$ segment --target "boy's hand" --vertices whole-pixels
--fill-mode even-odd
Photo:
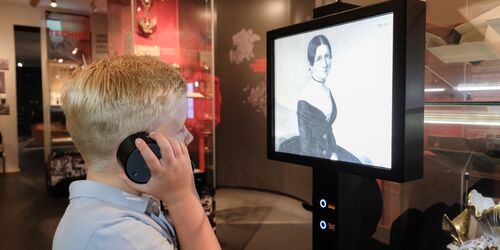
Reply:
[[[156,156],[142,139],[136,139],[135,143],[151,172],[151,177],[147,184],[138,184],[133,182],[122,172],[119,177],[130,187],[140,192],[156,197],[166,203],[167,207],[178,203],[185,199],[193,196],[197,196],[194,184],[194,179],[192,171],[191,163],[186,145],[172,138],[167,138],[156,132],[151,132],[149,136],[156,141],[160,149],[161,159],[158,159]]]

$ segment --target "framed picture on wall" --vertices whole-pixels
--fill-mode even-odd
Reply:
[[[4,98],[0,98],[0,115],[9,115],[10,113],[10,108],[8,104],[6,103],[6,99]]]
[[[5,74],[4,72],[0,72],[0,93],[6,93],[5,86],[6,85],[5,80]]]
[[[6,59],[0,59],[0,70],[7,70],[9,69],[8,64],[8,60]]]

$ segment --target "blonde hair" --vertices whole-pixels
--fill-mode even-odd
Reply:
[[[120,142],[129,135],[141,131],[152,131],[168,119],[171,113],[181,101],[185,101],[186,95],[186,88],[183,78],[177,70],[154,57],[126,55],[98,61],[76,73],[73,78],[64,85],[62,96],[62,107],[66,116],[67,128],[77,148],[86,162],[93,166],[98,170],[110,163],[106,160],[115,160],[115,155]]]

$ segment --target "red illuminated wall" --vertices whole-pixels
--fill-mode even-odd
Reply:
[[[123,55],[125,52],[125,45],[127,42],[127,36],[131,31],[130,22],[131,24],[131,13],[129,4],[124,5],[116,2],[108,1],[107,10],[108,8],[108,20],[110,20],[108,23],[108,47],[110,56],[114,56]]]
[[[169,0],[162,1],[158,0],[153,2],[150,11],[150,20],[156,18],[156,27],[154,33],[148,37],[139,35],[138,21],[145,18],[145,12],[144,8],[139,1],[135,1],[134,12],[134,34],[130,37],[130,33],[132,29],[130,19],[130,4],[125,4],[114,2],[110,2],[108,17],[112,21],[108,23],[109,37],[109,46],[111,55],[117,55],[131,52],[132,42],[135,46],[137,53],[153,52],[156,50],[154,46],[159,46],[160,59],[170,64],[177,63],[182,69],[190,67],[195,71],[206,64],[211,68],[211,41],[212,43],[210,4],[203,1],[195,0]],[[139,46],[149,46],[145,48]]]
[[[182,13],[179,17],[180,43],[181,67],[194,67],[196,68],[205,64],[210,64],[209,57],[200,55],[200,52],[211,53],[211,40],[212,42],[211,27],[210,2],[206,2],[197,0],[183,0],[179,2],[179,13]]]
[[[179,52],[180,45],[179,44],[179,33],[178,10],[178,0],[169,0],[167,1],[154,1],[150,13],[150,18],[156,17],[157,23],[156,28],[156,32],[147,38],[140,36],[136,31],[134,35],[135,44],[151,46],[160,46],[160,58],[164,61],[171,64],[176,63],[180,64],[179,59],[180,59]],[[135,12],[135,25],[134,30],[138,31],[137,24],[139,19],[143,18],[144,10],[137,11],[137,4]]]

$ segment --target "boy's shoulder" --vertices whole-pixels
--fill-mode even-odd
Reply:
[[[106,216],[97,215],[98,212],[86,213],[87,216],[76,217],[76,216],[64,218],[61,222],[55,234],[53,245],[53,250],[64,249],[159,249],[174,249],[173,247],[159,231],[136,216]]]
[[[145,212],[149,201],[145,198],[127,195],[127,194],[102,185],[86,181],[73,183],[70,188],[70,203],[65,212],[57,228],[53,243],[53,249],[154,249],[158,248],[173,249],[173,246],[169,242],[163,233],[161,227],[150,218]]]

